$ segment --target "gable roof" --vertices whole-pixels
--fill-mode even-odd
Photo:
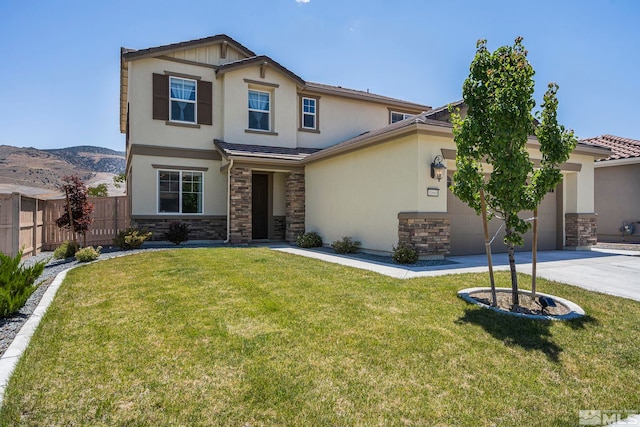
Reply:
[[[222,75],[227,72],[233,70],[257,64],[265,64],[273,67],[277,69],[287,76],[296,81],[299,85],[303,86],[307,83],[301,78],[274,60],[264,55],[257,56],[254,56],[223,64],[217,67],[216,75]]]
[[[138,50],[132,49],[122,48],[122,56],[126,61],[148,57],[162,55],[177,51],[188,49],[196,47],[200,47],[227,42],[246,56],[257,56],[254,52],[249,49],[225,34],[219,34],[213,36],[186,41]]]
[[[611,149],[611,155],[603,159],[596,160],[598,161],[605,161],[612,160],[640,158],[640,141],[606,134],[596,137],[579,140],[581,144],[597,147],[603,147]]]

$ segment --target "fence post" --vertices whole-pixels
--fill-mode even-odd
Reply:
[[[37,219],[38,203],[38,198],[34,196],[34,206],[32,214],[33,229],[32,234],[32,254],[30,254],[34,256],[37,255],[37,241],[38,223]]]
[[[19,251],[20,221],[21,199],[21,195],[15,191],[12,195],[12,237],[11,252],[11,256],[15,257]]]

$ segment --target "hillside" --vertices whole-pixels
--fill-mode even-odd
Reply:
[[[64,176],[75,174],[79,176],[89,188],[105,182],[108,186],[109,195],[120,195],[124,193],[124,188],[119,189],[113,186],[112,181],[113,176],[123,172],[125,168],[125,153],[99,147],[87,146],[81,146],[58,149],[42,150],[31,148],[23,148],[0,145],[0,184],[6,184],[1,187],[14,186],[34,187],[49,191],[58,189]]]

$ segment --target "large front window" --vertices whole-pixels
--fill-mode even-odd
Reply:
[[[196,123],[196,81],[194,80],[170,77],[170,120],[179,122]]]
[[[249,90],[248,95],[248,128],[253,130],[270,131],[270,93],[268,92],[253,90]]]
[[[158,197],[159,195],[158,210],[161,213],[202,213],[203,177],[202,172],[180,171],[161,171],[158,172]]]

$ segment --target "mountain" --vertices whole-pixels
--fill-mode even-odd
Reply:
[[[0,145],[0,183],[3,188],[14,186],[20,191],[19,187],[33,187],[43,189],[49,192],[58,190],[64,176],[74,174],[79,176],[88,187],[94,187],[101,183],[107,184],[109,195],[119,195],[124,194],[124,186],[118,190],[113,184],[113,177],[118,174],[123,173],[125,169],[125,153],[104,148],[91,146],[79,146],[66,148],[42,150],[31,148],[22,148],[4,145]]]

